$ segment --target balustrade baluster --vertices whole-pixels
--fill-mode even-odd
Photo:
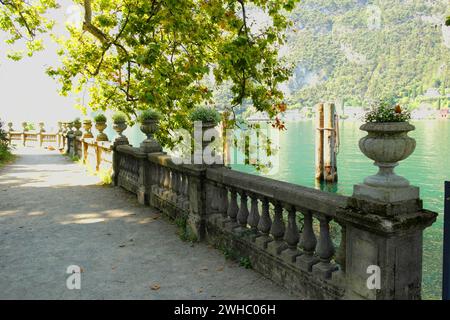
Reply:
[[[188,174],[184,174],[183,177],[183,200],[184,198],[183,205],[183,209],[186,211],[190,210],[190,206],[189,183],[189,179]]]
[[[221,212],[224,219],[227,218],[228,204],[228,191],[226,187],[222,187],[224,188],[221,188],[221,197],[220,212]]]
[[[178,195],[179,193],[179,173],[177,171],[173,170],[172,173],[172,184],[173,192]]]
[[[313,266],[313,272],[321,275],[322,277],[327,279],[331,277],[332,272],[337,270],[337,266],[331,263],[331,259],[333,258],[335,251],[334,245],[331,238],[330,233],[330,224],[331,218],[321,215],[318,217],[320,224],[320,235],[318,244],[316,250],[318,255],[320,259],[319,263]]]
[[[267,248],[267,244],[272,240],[269,235],[272,224],[272,222],[269,211],[269,201],[265,196],[262,200],[262,212],[260,220],[258,224],[258,229],[261,234],[262,235],[255,239],[255,242],[260,246],[264,248]]]
[[[341,239],[338,251],[335,258],[336,262],[340,265],[340,269],[344,272],[345,272],[346,264],[346,226],[342,224],[340,224],[341,228]]]
[[[313,230],[313,223],[312,212],[308,211],[304,213],[304,225],[300,243],[301,243],[302,252],[303,254],[296,259],[297,263],[301,269],[308,272],[312,272],[312,266],[318,262],[318,259],[314,255],[315,247],[316,249],[317,240]]]
[[[288,219],[287,228],[285,234],[285,240],[288,246],[287,250],[283,251],[282,255],[284,259],[290,262],[295,262],[296,258],[299,254],[297,246],[300,238],[299,232],[296,219],[296,210],[295,206],[289,206],[288,213]]]
[[[171,202],[176,203],[177,199],[177,174],[176,170],[172,169],[170,169],[171,173],[170,186],[170,190],[169,199]]]
[[[281,254],[279,253],[287,247],[283,241],[285,230],[285,226],[283,220],[283,208],[280,202],[277,201],[275,204],[275,210],[274,219],[271,227],[270,232],[274,240],[268,244],[268,250],[274,254]]]
[[[158,185],[159,183],[159,170],[158,166],[154,163],[152,163],[152,168],[153,176],[152,185]]]
[[[165,167],[164,168],[164,189],[168,190],[169,189],[170,181],[169,183],[170,179],[170,173],[169,168]]]
[[[169,175],[168,176],[168,189],[171,191],[173,191],[173,170],[170,168],[168,168]]]
[[[227,214],[230,219],[231,223],[231,228],[232,228],[237,225],[236,224],[237,220],[237,216],[239,208],[237,202],[237,191],[233,188],[231,188],[230,191],[231,195],[230,198],[230,202],[228,208]]]
[[[243,190],[240,194],[240,206],[237,217],[237,220],[242,229],[247,227],[247,220],[249,215],[248,206],[247,202],[248,198],[245,192]]]
[[[210,184],[209,187],[209,195],[211,198],[211,208],[213,212],[217,212],[219,208],[219,199],[218,188],[212,184]]]
[[[252,195],[251,198],[251,208],[250,213],[248,219],[248,223],[254,233],[257,233],[259,221],[260,221],[260,217],[258,205],[258,199],[256,195]]]
[[[189,200],[189,179],[187,174],[186,173],[183,177],[184,183],[183,189],[183,193],[187,200],[188,198]]]
[[[150,168],[150,176],[151,194],[150,199],[153,199],[153,194],[157,194],[158,190],[159,174],[159,170],[156,164],[151,162],[149,162]]]
[[[184,187],[186,180],[185,175],[182,171],[178,173],[179,179],[178,183],[179,195],[177,199],[177,205],[181,208],[183,208],[183,205],[186,199],[187,199],[186,195],[184,191]]]
[[[163,166],[159,165],[159,194],[161,194],[164,188],[165,171]]]

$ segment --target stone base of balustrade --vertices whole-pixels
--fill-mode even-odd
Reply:
[[[345,294],[345,280],[344,276],[334,277],[337,272],[333,274],[331,279],[327,279],[316,273],[304,271],[296,263],[292,262],[292,252],[285,250],[280,254],[275,255],[263,247],[266,242],[268,237],[260,236],[253,241],[254,233],[242,233],[238,235],[234,232],[221,226],[220,217],[215,216],[208,216],[205,227],[206,231],[205,239],[211,244],[217,247],[228,248],[236,253],[237,257],[249,257],[253,269],[278,284],[286,288],[290,293],[303,299],[343,299]],[[276,249],[276,244],[272,244]]]
[[[233,230],[239,227],[239,224],[235,221],[229,220],[224,222],[223,228],[229,232],[233,232]]]
[[[137,193],[137,197],[138,203],[144,205],[148,203],[148,198],[147,194],[148,194],[145,187],[143,186],[142,186],[138,188]]]
[[[395,203],[416,200],[420,199],[420,191],[418,187],[412,186],[400,188],[386,188],[369,186],[364,184],[359,184],[354,186],[354,190],[353,197],[364,200],[372,201],[376,201],[384,203]]]
[[[279,240],[275,240],[268,243],[267,248],[268,252],[269,252],[274,255],[280,255],[282,251],[283,251],[288,248],[284,241]]]
[[[332,273],[336,271],[338,271],[339,268],[335,265],[325,262],[320,262],[312,266],[312,270],[313,274],[317,275],[321,278],[325,279],[329,279],[332,277]]]
[[[313,266],[319,262],[319,259],[315,256],[310,255],[306,254],[303,254],[296,259],[296,265],[302,270],[306,272],[312,272],[312,270]]]
[[[295,263],[298,256],[299,257],[301,254],[298,250],[289,248],[283,251],[282,251],[280,255],[283,260],[289,263]]]
[[[254,241],[257,246],[263,249],[267,249],[268,244],[272,241],[274,240],[268,236],[264,235],[260,235],[262,236],[256,237]]]
[[[119,186],[132,193],[137,194],[138,190],[138,186],[136,183],[135,179],[128,177],[128,175],[123,172],[120,172],[118,178],[118,186]]]

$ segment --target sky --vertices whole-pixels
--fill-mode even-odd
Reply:
[[[35,123],[42,121],[47,124],[48,129],[55,128],[58,121],[63,120],[70,120],[81,116],[79,111],[74,108],[75,102],[75,97],[63,97],[58,94],[59,84],[44,72],[48,66],[56,66],[59,58],[56,53],[57,46],[46,36],[44,41],[46,47],[45,51],[39,52],[32,57],[25,56],[21,61],[12,61],[6,57],[6,52],[13,48],[4,43],[5,35],[0,32],[0,119],[5,122],[13,122],[15,130],[20,128],[20,124],[24,121]],[[61,9],[51,12],[49,16],[57,21],[55,31],[59,33],[65,30],[64,23],[74,13],[74,8],[70,5],[70,1],[65,0],[60,2],[62,5]]]

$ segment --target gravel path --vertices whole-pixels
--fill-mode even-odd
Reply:
[[[0,170],[0,299],[293,299],[285,290],[251,270],[247,270],[230,261],[226,261],[220,252],[202,243],[193,245],[181,241],[177,235],[175,226],[164,220],[154,209],[138,205],[135,196],[121,189],[100,186],[96,177],[89,176],[81,166],[70,161],[56,152],[31,148],[22,148],[15,151],[19,157],[16,162]],[[67,267],[75,264],[81,268],[81,290],[69,290],[66,285]]]

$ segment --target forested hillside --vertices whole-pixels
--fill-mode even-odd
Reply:
[[[312,106],[320,100],[345,101],[346,105],[365,105],[372,100],[382,98],[395,100],[414,108],[424,99],[424,95],[429,88],[437,88],[441,95],[450,94],[450,27],[443,26],[450,7],[448,0],[427,1],[423,0],[381,0],[377,1],[357,0],[303,0],[292,13],[294,25],[289,33],[287,56],[288,60],[295,65],[293,78],[287,86],[290,107]],[[444,100],[442,107],[449,103]]]

